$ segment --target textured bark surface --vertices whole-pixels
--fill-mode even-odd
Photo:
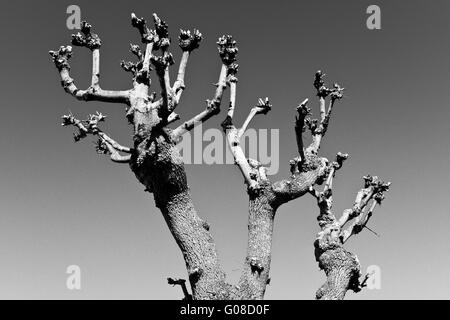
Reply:
[[[321,269],[323,269],[327,277],[326,282],[320,287],[316,293],[316,299],[323,300],[340,300],[344,299],[346,292],[353,286],[353,282],[358,281],[360,274],[360,266],[356,256],[346,250],[342,247],[338,247],[331,249],[326,249],[322,251],[323,249],[316,246],[316,250],[320,252],[316,258]]]
[[[340,235],[340,228],[333,216],[329,214],[319,216],[319,223],[323,226],[322,230],[318,235],[314,243],[316,260],[320,269],[324,271],[327,277],[326,281],[319,289],[316,293],[316,299],[325,300],[342,300],[349,289],[357,287],[360,275],[360,266],[357,257],[344,249]]]
[[[248,226],[248,240],[247,251],[242,274],[238,283],[238,287],[240,292],[240,298],[245,299],[263,299],[267,285],[269,281],[270,264],[271,264],[272,241],[275,213],[273,205],[274,194],[270,187],[267,183],[262,189],[259,195],[254,197],[250,197],[249,205]]]
[[[207,223],[199,217],[194,206],[187,182],[183,162],[178,150],[167,134],[163,134],[150,137],[141,142],[135,149],[141,151],[132,158],[130,166],[138,179],[147,189],[153,193],[156,206],[160,209],[169,228],[183,255],[192,290],[192,294],[195,299],[222,299],[227,292],[227,287],[225,283],[225,274],[219,262],[214,242]]]

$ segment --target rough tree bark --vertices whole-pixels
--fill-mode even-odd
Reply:
[[[324,87],[321,73],[317,72],[315,82],[320,102],[321,122],[306,118],[309,112],[306,100],[297,107],[298,115],[295,128],[299,156],[291,161],[291,175],[286,179],[271,183],[266,174],[266,169],[256,160],[246,158],[240,146],[240,139],[253,117],[258,114],[266,114],[272,108],[268,99],[260,99],[241,128],[237,129],[232,123],[236,97],[237,70],[236,57],[238,50],[235,42],[230,35],[221,36],[217,43],[222,64],[213,98],[208,100],[205,110],[174,129],[169,126],[181,117],[174,112],[185,89],[184,78],[188,61],[192,52],[199,47],[202,37],[198,29],[193,32],[181,30],[178,41],[182,54],[176,79],[172,86],[169,72],[174,60],[169,50],[170,42],[167,24],[154,13],[154,30],[150,29],[144,19],[131,14],[131,23],[139,32],[146,50],[142,51],[139,45],[130,44],[130,50],[137,58],[137,62],[121,62],[122,69],[132,74],[133,84],[132,89],[115,91],[100,88],[100,38],[91,31],[91,25],[83,21],[81,32],[72,36],[72,45],[85,47],[92,51],[92,84],[85,90],[78,89],[70,75],[69,60],[72,54],[72,46],[63,46],[50,53],[59,72],[64,90],[79,100],[126,104],[126,116],[133,129],[133,147],[122,146],[99,128],[99,122],[105,121],[105,116],[98,112],[88,116],[87,120],[80,120],[71,114],[63,117],[63,125],[76,127],[78,131],[73,138],[78,141],[90,134],[99,137],[95,147],[98,153],[109,154],[112,161],[119,163],[127,163],[146,191],[153,194],[155,203],[160,210],[184,258],[192,294],[188,293],[184,279],[168,279],[169,284],[181,286],[186,299],[262,299],[269,281],[273,227],[276,210],[283,204],[310,192],[315,184],[321,184],[334,169],[327,159],[317,156],[321,141],[327,129],[334,102],[342,97],[342,89],[337,84],[331,89]],[[214,241],[208,225],[197,213],[188,186],[183,161],[176,146],[184,133],[219,113],[223,94],[228,85],[230,89],[230,104],[226,118],[222,125],[235,160],[243,175],[249,197],[248,236],[248,247],[242,274],[238,284],[232,285],[226,281],[226,276],[219,261]],[[312,142],[307,148],[303,147],[302,135],[306,123],[312,131]],[[154,69],[160,88],[160,97],[150,91],[151,83],[150,74]],[[329,110],[325,113],[325,99],[329,95],[331,99]],[[335,271],[325,261],[325,255],[321,254],[319,258],[324,257],[323,268],[331,268],[330,275]],[[354,227],[350,234],[356,233],[358,227]],[[342,279],[340,275],[332,279]]]

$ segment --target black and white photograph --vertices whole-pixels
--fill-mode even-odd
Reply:
[[[2,47],[0,141],[0,300],[160,300],[179,301],[173,311],[180,319],[225,317],[264,316],[276,301],[332,300],[450,300],[450,102],[450,1],[384,0],[215,1],[185,0],[143,1],[79,1],[19,0],[2,3],[0,13]],[[217,300],[228,303],[203,307],[194,300]]]

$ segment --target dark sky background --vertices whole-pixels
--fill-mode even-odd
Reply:
[[[329,82],[337,81],[347,89],[345,98],[337,106],[320,154],[332,158],[337,151],[347,152],[351,157],[335,180],[335,213],[351,206],[364,174],[377,174],[394,184],[369,226],[380,234],[379,239],[368,231],[350,240],[347,248],[358,255],[362,266],[377,265],[381,268],[381,289],[348,294],[348,299],[450,298],[450,244],[449,166],[450,152],[449,101],[450,5],[449,1],[203,1],[128,1],[77,1],[84,19],[88,20],[102,39],[101,60],[101,86],[105,89],[129,89],[131,77],[120,68],[119,60],[133,58],[128,51],[129,42],[139,43],[139,35],[129,22],[131,11],[150,20],[154,11],[168,22],[174,40],[180,28],[198,28],[205,37],[200,49],[191,56],[187,72],[187,89],[177,110],[185,120],[204,109],[204,100],[212,96],[220,65],[215,43],[217,37],[225,33],[233,34],[239,45],[238,102],[236,120],[240,124],[258,97],[270,96],[274,109],[265,117],[259,117],[251,125],[256,128],[280,129],[280,170],[273,180],[288,176],[288,161],[297,154],[293,127],[294,107],[307,96],[315,107],[313,73],[320,68],[327,73]],[[183,259],[150,195],[146,193],[126,165],[118,165],[96,154],[89,139],[74,145],[71,130],[60,127],[60,116],[71,110],[81,118],[99,109],[110,117],[103,128],[120,142],[131,144],[131,135],[121,105],[77,101],[64,92],[47,51],[69,43],[71,31],[66,28],[67,1],[16,1],[2,2],[0,13],[1,63],[0,151],[0,298],[121,299],[180,299],[182,290],[166,285],[166,277],[187,277]],[[238,279],[246,248],[247,234],[247,197],[239,170],[232,165],[188,165],[187,169],[189,182],[198,211],[211,225],[222,262],[231,282]],[[313,198],[304,197],[282,207],[276,216],[270,284],[265,297],[269,299],[311,299],[325,278],[314,260],[313,241],[318,230],[316,219],[318,211]],[[80,88],[87,87],[90,80],[91,61],[89,51],[76,47],[71,63],[73,76]],[[66,288],[66,267],[73,264],[80,265],[82,272],[82,291],[71,291]],[[381,6],[382,30],[371,31],[366,28],[366,9],[371,3]],[[205,127],[219,127],[223,113],[210,120]],[[181,51],[175,45],[171,48],[178,63]]]

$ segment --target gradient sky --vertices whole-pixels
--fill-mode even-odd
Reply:
[[[121,59],[133,59],[128,50],[129,42],[139,43],[139,34],[130,25],[130,12],[149,19],[154,11],[167,21],[174,40],[180,28],[198,28],[206,37],[189,62],[187,73],[187,89],[177,110],[185,120],[204,109],[204,100],[212,96],[220,65],[215,43],[217,37],[225,33],[233,34],[239,45],[239,75],[236,122],[241,123],[258,97],[269,96],[274,107],[267,116],[257,118],[251,125],[257,128],[275,128],[280,130],[280,170],[273,180],[288,176],[288,160],[297,155],[293,125],[295,106],[307,96],[316,107],[312,82],[316,69],[325,70],[329,82],[337,81],[346,88],[346,98],[339,102],[321,150],[322,155],[331,158],[338,151],[349,153],[350,158],[335,179],[335,213],[351,206],[365,173],[375,174],[394,183],[382,207],[377,209],[370,225],[381,237],[365,232],[349,241],[347,248],[357,254],[364,270],[369,265],[381,266],[382,290],[365,290],[358,294],[348,293],[347,299],[450,298],[450,237],[449,170],[450,148],[449,104],[450,1],[271,1],[128,1],[76,1],[82,11],[82,18],[88,20],[102,39],[101,60],[101,84],[104,89],[128,89],[132,79],[118,66]],[[121,143],[131,143],[131,135],[121,105],[77,101],[63,91],[55,68],[47,52],[69,42],[72,31],[66,28],[66,9],[73,1],[16,1],[3,2],[0,14],[0,34],[3,41],[1,82],[0,135],[0,298],[121,299],[180,299],[182,290],[166,285],[166,277],[187,277],[183,259],[159,211],[127,166],[115,164],[96,154],[89,139],[74,145],[71,130],[60,126],[60,116],[70,110],[81,118],[97,110],[110,116],[103,128]],[[189,165],[186,170],[198,212],[211,224],[221,260],[230,280],[238,280],[246,249],[248,200],[238,169],[232,165]],[[303,197],[282,207],[276,216],[270,284],[267,289],[266,299],[311,299],[325,278],[314,260],[313,241],[318,229],[316,218],[318,211],[314,199]],[[90,77],[90,53],[82,48],[76,48],[71,63],[73,76],[79,87],[87,87]],[[82,291],[69,291],[66,287],[66,266],[78,264],[82,271]],[[366,28],[366,7],[378,3],[382,13],[382,30],[371,31]],[[223,112],[204,127],[218,127],[224,116]],[[180,49],[173,45],[172,51],[179,62]]]

